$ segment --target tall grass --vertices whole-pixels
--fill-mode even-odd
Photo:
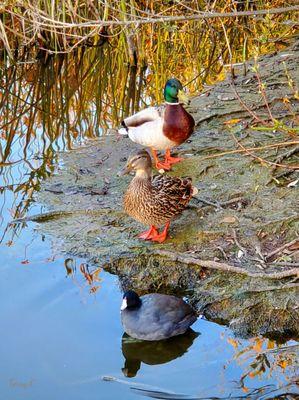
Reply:
[[[121,44],[131,64],[141,63],[147,58],[144,42],[149,40],[153,45],[162,32],[168,32],[171,37],[171,41],[181,40],[182,33],[186,40],[196,40],[197,35],[191,36],[194,29],[199,33],[207,24],[217,37],[221,32],[219,19],[205,19],[200,16],[200,12],[217,13],[253,12],[252,16],[245,16],[223,19],[228,28],[238,31],[238,40],[243,41],[251,30],[261,31],[261,26],[266,25],[266,30],[261,37],[262,41],[267,42],[269,30],[272,38],[278,23],[290,22],[285,25],[285,33],[292,28],[292,23],[296,24],[296,16],[295,11],[271,15],[254,15],[258,11],[291,6],[295,7],[292,1],[276,0],[272,1],[254,0],[235,1],[219,0],[210,1],[198,0],[177,0],[165,1],[143,0],[91,0],[87,1],[35,0],[11,0],[5,2],[0,8],[0,39],[2,39],[2,47],[11,59],[17,58],[29,49],[50,54],[61,52],[71,52],[78,47],[90,47],[99,46],[108,41],[114,46]],[[192,22],[186,19],[192,17],[201,19]],[[161,18],[167,18],[167,22],[161,23]],[[184,18],[176,23],[175,18]],[[164,39],[169,40],[169,36]]]

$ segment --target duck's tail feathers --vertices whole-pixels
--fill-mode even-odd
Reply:
[[[128,132],[126,128],[120,128],[119,130],[118,128],[118,132],[121,136],[122,135],[128,136]]]
[[[194,186],[192,186],[192,191],[191,196],[196,196],[197,195],[199,191],[198,188],[197,188]]]

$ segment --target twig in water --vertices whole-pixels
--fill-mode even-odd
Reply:
[[[94,210],[88,209],[82,210],[84,209],[80,210],[75,210],[71,211],[67,210],[59,210],[42,213],[29,216],[22,218],[15,219],[9,222],[8,226],[15,224],[15,223],[34,222],[46,222],[50,220],[66,217],[68,217],[74,215],[101,215],[110,211],[108,209]]]

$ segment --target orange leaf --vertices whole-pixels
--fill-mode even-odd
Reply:
[[[275,346],[275,342],[271,340],[268,341],[267,349],[273,349]]]
[[[290,250],[295,251],[293,250],[298,250],[299,248],[299,240],[297,241],[293,244],[290,246],[289,247]]]
[[[238,342],[235,340],[231,338],[229,338],[227,339],[230,344],[235,348],[239,347],[238,346]]]
[[[249,372],[248,375],[250,378],[254,378],[254,377],[259,375],[263,372],[262,371],[261,369],[257,369],[257,370]]]
[[[285,369],[288,365],[288,364],[287,360],[283,360],[279,362],[278,365],[283,369]]]
[[[23,123],[28,127],[30,125],[30,121],[28,117],[26,116],[24,116],[23,119]]]
[[[253,350],[257,351],[255,352],[260,352],[262,348],[263,340],[258,338],[255,341],[255,343],[253,347]]]

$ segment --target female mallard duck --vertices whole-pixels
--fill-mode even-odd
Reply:
[[[193,195],[197,194],[197,189],[193,187],[191,178],[182,178],[159,175],[152,178],[152,164],[150,155],[144,149],[128,159],[128,162],[121,174],[124,175],[131,171],[135,171],[135,176],[129,185],[124,197],[124,210],[132,217],[143,224],[151,226],[148,231],[141,233],[138,237],[142,239],[155,241],[162,243],[166,238],[171,220],[183,212]],[[165,225],[163,230],[160,234],[156,228]]]
[[[195,124],[193,117],[186,111],[180,102],[186,101],[187,97],[184,93],[182,85],[176,78],[167,80],[164,90],[165,106],[157,107],[149,107],[123,120],[121,124],[125,127],[119,130],[119,134],[127,134],[131,140],[143,146],[150,147],[156,164],[156,168],[167,170],[171,169],[171,165],[176,163],[182,160],[182,158],[171,157],[170,153],[170,149],[181,144],[187,140],[193,132]],[[164,162],[159,161],[156,150],[166,150]]]

